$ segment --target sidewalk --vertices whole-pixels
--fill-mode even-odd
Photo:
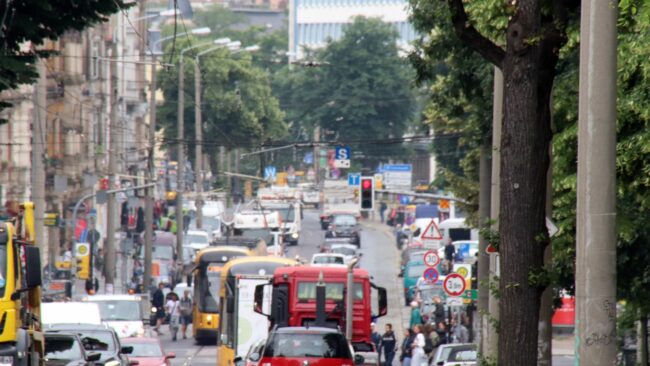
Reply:
[[[558,356],[575,356],[575,339],[573,335],[557,335],[553,336],[552,345],[552,354]]]

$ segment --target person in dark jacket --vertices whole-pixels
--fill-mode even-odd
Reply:
[[[435,296],[433,297],[434,309],[432,313],[433,317],[435,320],[435,324],[438,324],[445,321],[445,311],[440,296]]]
[[[375,323],[371,323],[371,340],[373,344],[374,344],[377,351],[378,352],[380,352],[381,341],[381,337],[380,333],[375,330]]]
[[[453,265],[456,253],[456,250],[453,244],[451,239],[450,238],[444,248],[445,259],[447,267],[447,273],[451,273],[453,269]]]
[[[406,329],[404,335],[404,340],[402,341],[400,359],[402,366],[410,366],[411,361],[412,357],[412,347],[415,336],[415,334],[412,329]]]
[[[380,348],[383,350],[385,359],[384,366],[392,366],[396,351],[397,344],[397,340],[395,335],[392,329],[392,324],[388,323],[385,327],[385,332],[382,336]]]
[[[162,324],[165,317],[165,311],[164,307],[165,303],[165,297],[163,293],[164,283],[160,283],[158,287],[154,292],[152,296],[152,306],[156,308],[156,325],[153,329],[156,333],[161,334],[160,327]]]

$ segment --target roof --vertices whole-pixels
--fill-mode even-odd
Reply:
[[[242,257],[230,260],[222,268],[222,275],[230,273],[232,271],[238,274],[250,274],[252,275],[257,274],[262,275],[261,270],[276,272],[275,271],[278,267],[291,266],[295,266],[299,263],[292,259],[270,256],[249,256],[247,257]],[[268,275],[272,275],[274,273],[265,273]]]
[[[115,294],[113,295],[105,294],[103,295],[95,295],[82,297],[84,301],[107,301],[114,300],[135,301],[141,301],[141,295]]]
[[[277,328],[272,332],[284,334],[289,333],[337,333],[343,335],[341,332],[333,328],[319,327],[305,327],[299,326],[301,327],[281,327]]]
[[[309,265],[302,265],[298,266],[286,267],[278,268],[275,272],[275,276],[286,274],[289,275],[298,275],[304,277],[312,277],[316,280],[321,272],[342,277],[346,277],[348,268],[342,267],[316,267]],[[353,271],[355,277],[371,278],[367,270],[359,268],[354,268]]]

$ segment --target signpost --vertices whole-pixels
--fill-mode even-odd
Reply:
[[[463,276],[457,273],[452,273],[447,275],[444,281],[443,286],[444,289],[447,294],[452,297],[456,297],[461,296],[464,292],[466,288],[466,282]]]
[[[383,186],[387,189],[401,189],[410,190],[412,183],[412,164],[388,164],[383,166],[381,170],[383,174]]]
[[[422,239],[429,240],[440,240],[444,239],[434,219],[432,219],[424,231],[421,237]]]
[[[424,255],[424,263],[429,267],[436,267],[440,262],[440,258],[436,251],[432,250],[428,250]]]
[[[339,168],[350,168],[350,163],[351,151],[349,146],[340,146],[335,148],[334,167]]]

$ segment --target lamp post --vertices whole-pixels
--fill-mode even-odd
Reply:
[[[156,113],[157,68],[157,55],[155,52],[156,46],[174,38],[176,36],[168,36],[160,39],[153,43],[152,48],[152,76],[150,102],[149,141],[148,164],[147,168],[152,182],[154,181],[155,177],[154,157],[155,149]],[[147,193],[145,203],[145,234],[144,257],[143,292],[148,294],[151,283],[152,246],[153,236],[153,219],[154,197],[154,187],[150,187]],[[197,28],[181,34],[180,36],[190,34],[199,35],[210,34],[210,28]],[[182,256],[182,250],[178,253]]]
[[[195,142],[195,154],[196,176],[197,193],[196,206],[196,224],[198,229],[202,228],[203,183],[202,140],[202,127],[201,104],[201,84],[200,61],[200,57],[216,50],[226,48],[234,53],[245,52],[243,51],[252,52],[258,50],[260,46],[250,46],[240,50],[241,45],[241,41],[233,41],[225,44],[221,44],[198,53],[195,58],[195,131],[196,135]]]

